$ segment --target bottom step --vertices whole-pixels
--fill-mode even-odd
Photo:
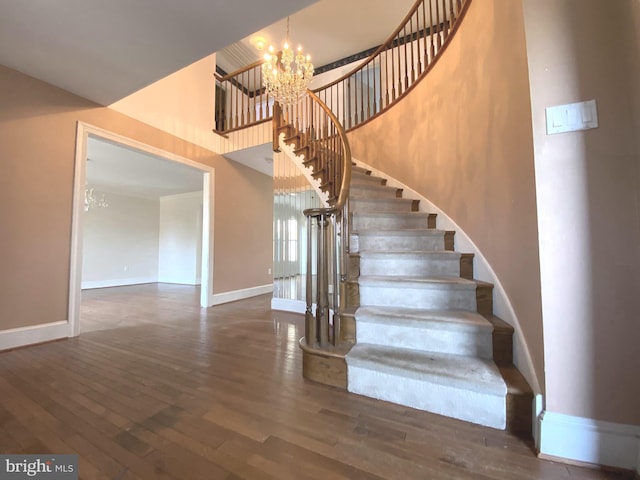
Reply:
[[[507,425],[506,405],[507,401],[507,387],[498,368],[492,361],[471,357],[430,352],[417,351],[366,344],[356,344],[347,355],[346,360],[348,372],[348,390],[351,392],[474,423],[499,429],[505,429]]]

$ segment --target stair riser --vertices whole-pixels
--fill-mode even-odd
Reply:
[[[460,276],[460,258],[455,255],[448,256],[443,258],[442,256],[425,254],[420,256],[394,255],[385,255],[385,258],[370,258],[363,256],[360,260],[360,275],[418,276]]]
[[[448,330],[442,329],[442,324],[424,322],[420,327],[388,324],[358,320],[357,325],[356,339],[358,343],[363,343],[393,347],[460,355],[474,356],[488,359],[492,359],[492,333],[491,328],[462,330],[463,329]]]
[[[355,393],[462,420],[503,430],[506,426],[506,404],[505,397],[471,391],[443,385],[433,382],[400,376],[348,364],[348,391]]]
[[[401,199],[397,198],[385,199],[383,201],[372,199],[354,198],[350,200],[350,208],[354,213],[367,212],[375,212],[404,213],[414,211],[414,202],[410,199]]]
[[[418,289],[393,286],[359,285],[359,289],[360,299],[359,303],[363,306],[392,306],[412,308],[421,308],[433,310],[457,309],[471,311],[477,310],[475,289],[459,288],[453,286],[449,288],[430,288],[426,286]]]
[[[346,307],[355,309],[360,306],[360,290],[359,285],[356,281],[347,282],[346,289],[347,293],[346,298]]]
[[[375,216],[363,214],[353,214],[353,231],[366,230],[384,230],[411,229],[428,228],[428,222],[427,217],[418,213],[413,213],[408,215],[396,215],[390,214],[386,216],[385,215]]]
[[[358,251],[364,252],[365,251],[443,251],[445,248],[445,237],[444,233],[430,234],[426,234],[422,236],[394,236],[392,232],[387,235],[360,235],[358,239]]]

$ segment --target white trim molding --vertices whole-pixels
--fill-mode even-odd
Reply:
[[[273,290],[273,284],[266,285],[220,293],[213,293],[213,305],[218,305],[261,295],[271,293]]]
[[[17,328],[0,331],[0,351],[16,348],[24,346],[66,338],[70,336],[70,325],[67,320],[44,324]]]
[[[186,165],[202,172],[203,176],[203,223],[201,277],[201,291],[200,306],[205,307],[213,306],[213,280],[214,262],[213,247],[215,169],[212,167],[121,135],[103,129],[83,122],[77,121],[72,224],[71,238],[68,321],[70,327],[68,336],[76,336],[80,334],[80,296],[81,288],[91,288],[83,286],[82,277],[82,270],[84,195],[86,174],[87,142],[90,136],[104,139],[171,161]]]
[[[302,314],[306,314],[306,302],[300,300],[277,298],[273,297],[271,301],[271,309],[274,310],[283,311]]]
[[[540,454],[583,462],[635,471],[640,474],[640,426],[607,422],[546,411],[540,415]]]
[[[122,286],[136,285],[152,283],[158,283],[158,277],[137,277],[135,278],[111,279],[107,280],[87,281],[82,281],[81,288],[82,290],[89,289],[95,289]]]

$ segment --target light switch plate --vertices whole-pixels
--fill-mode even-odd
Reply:
[[[596,103],[595,99],[583,102],[554,106],[546,108],[547,135],[598,128],[598,121]]]

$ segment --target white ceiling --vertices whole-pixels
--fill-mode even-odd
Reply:
[[[101,192],[113,193],[144,198],[158,198],[162,196],[184,193],[202,190],[203,184],[203,174],[201,170],[102,139],[94,137],[89,137],[87,145],[87,162],[86,171],[87,185]]]
[[[302,45],[305,52],[312,56],[312,61],[317,68],[379,45],[388,38],[409,11],[416,0],[320,0],[290,16],[290,38],[294,45]],[[252,38],[263,37],[268,45],[281,46],[286,36],[286,16],[276,22],[245,37],[241,40],[219,52],[216,62],[229,73],[261,58],[262,53],[258,51],[252,43]],[[238,63],[237,57],[244,61]]]
[[[273,176],[273,151],[271,141],[269,143],[231,152],[224,155],[224,157],[243,164],[260,172],[266,175]]]
[[[315,1],[311,0],[109,0],[0,0],[0,64],[4,65],[104,105],[108,105],[234,42]]]

